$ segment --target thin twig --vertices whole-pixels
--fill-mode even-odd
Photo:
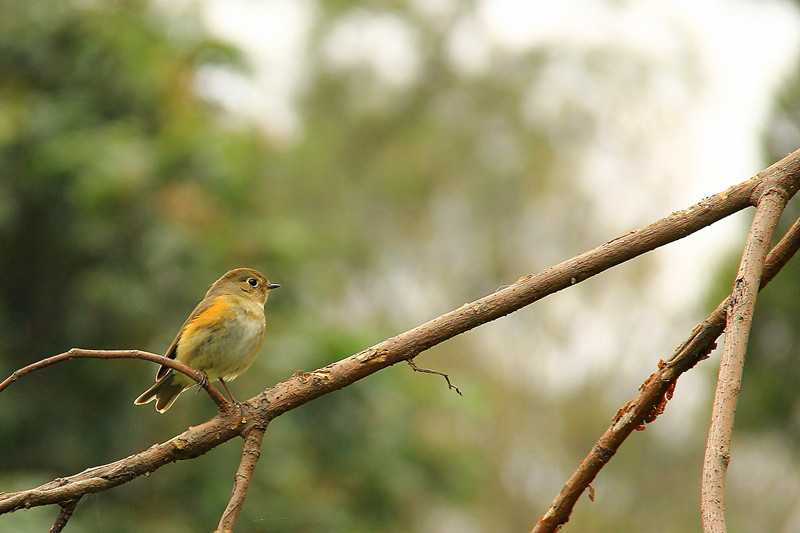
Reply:
[[[200,384],[221,410],[228,408],[230,405],[217,389],[210,384],[203,373],[177,360],[168,358],[158,354],[137,350],[97,350],[73,348],[68,351],[39,361],[15,371],[5,380],[0,385],[0,392],[27,374],[67,360],[82,358],[117,359],[141,359],[163,365],[186,375]]]
[[[53,525],[49,531],[49,533],[60,533],[66,525],[73,513],[80,499],[73,499],[60,504],[61,510]]]
[[[644,428],[644,424],[652,421],[663,409],[679,377],[706,357],[714,349],[716,341],[723,331],[726,323],[726,310],[730,301],[730,295],[701,323],[694,328],[688,339],[679,346],[667,362],[660,361],[658,370],[646,380],[640,388],[640,393],[619,410],[612,424],[602,435],[569,479],[548,510],[533,529],[531,533],[553,533],[567,522],[578,499],[633,431]],[[800,248],[800,219],[798,219],[770,252],[767,258],[760,288],[764,288]]]
[[[771,189],[763,195],[755,213],[731,296],[730,304],[727,309],[726,332],[723,348],[703,466],[701,494],[701,509],[703,528],[706,533],[725,533],[724,489],[727,470],[730,460],[730,448],[736,404],[739,394],[746,351],[755,303],[770,242],[789,197],[786,192],[779,189]]]
[[[421,368],[416,365],[412,359],[408,359],[407,362],[414,372],[426,373],[430,374],[439,375],[445,379],[449,389],[454,389],[457,394],[463,397],[461,390],[456,386],[452,384],[448,374],[443,372],[429,369]]]
[[[232,493],[229,503],[222,515],[216,533],[232,533],[239,517],[256,464],[260,456],[260,451],[264,435],[266,430],[266,426],[253,426],[245,435],[241,461],[238,469],[235,475]]]

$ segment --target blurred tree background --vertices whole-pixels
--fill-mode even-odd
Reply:
[[[686,138],[678,135],[660,152],[650,132],[675,128],[675,117],[698,105],[711,75],[679,19],[675,24],[676,60],[612,40],[556,46],[544,40],[520,46],[510,33],[492,46],[475,38],[482,3],[455,2],[262,2],[308,13],[289,126],[262,125],[249,100],[260,71],[250,55],[207,29],[220,3],[113,1],[0,0],[0,373],[71,348],[138,348],[161,353],[210,283],[230,267],[255,267],[283,286],[267,306],[268,338],[256,365],[232,385],[238,396],[248,397],[301,369],[311,370],[352,353],[733,184],[800,145],[798,82],[770,75],[779,95],[764,89],[760,119],[743,125],[770,131],[751,168],[721,166],[715,183],[678,182],[687,175]],[[419,365],[446,371],[465,394],[458,398],[441,380],[397,366],[281,417],[271,425],[237,531],[465,531],[529,531],[615,412],[730,287],[746,220],[726,225],[732,237],[697,238],[677,256],[661,250],[423,354]],[[185,394],[164,417],[131,403],[151,382],[155,369],[140,361],[71,361],[28,376],[0,395],[0,491],[22,489],[139,451],[215,414],[214,405],[202,395]],[[792,263],[760,300],[737,426],[729,492],[733,528],[794,532],[800,523],[798,356],[797,264]],[[568,528],[577,531],[641,531],[643,522],[664,533],[698,530],[700,472],[716,358],[681,380],[669,411],[646,433],[634,435],[594,485],[598,498],[580,502]],[[227,503],[240,451],[238,441],[80,503],[68,531],[209,531]],[[40,532],[51,525],[56,509],[42,508],[0,517],[0,530]],[[775,39],[797,30],[798,14],[783,4],[785,24],[769,28]],[[796,70],[796,39],[787,39],[783,72]],[[695,156],[715,158],[700,145]]]

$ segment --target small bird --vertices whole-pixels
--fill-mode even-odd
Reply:
[[[265,330],[264,306],[270,291],[279,287],[277,283],[270,283],[266,277],[254,269],[238,268],[227,272],[214,283],[183,325],[164,356],[175,359],[205,374],[208,380],[218,379],[225,389],[232,402],[236,403],[226,384],[226,380],[231,381],[250,367],[262,346]],[[156,399],[156,410],[161,413],[167,411],[181,393],[196,383],[190,377],[161,365],[156,375],[156,383],[136,399],[134,403],[140,406]]]

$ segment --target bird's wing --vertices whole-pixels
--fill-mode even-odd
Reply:
[[[218,297],[210,301],[204,300],[199,303],[181,327],[178,333],[166,352],[164,356],[171,359],[175,359],[177,354],[177,348],[181,338],[188,326],[207,311],[213,306],[220,303]],[[169,374],[171,368],[162,365],[159,369],[156,375],[156,381],[159,381]]]

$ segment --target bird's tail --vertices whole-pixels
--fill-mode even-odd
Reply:
[[[187,388],[187,384],[179,383],[183,380],[177,379],[176,372],[170,372],[138,397],[133,404],[140,405],[156,400],[156,409],[159,413],[163,413],[168,410],[182,392]]]

